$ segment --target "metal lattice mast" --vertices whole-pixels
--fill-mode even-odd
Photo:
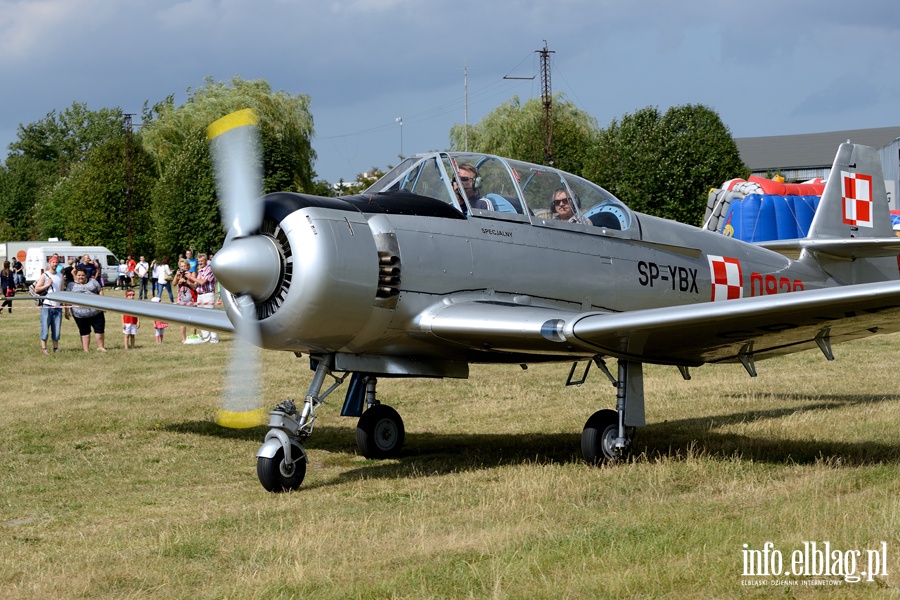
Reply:
[[[544,149],[544,161],[547,166],[553,166],[552,143],[552,102],[551,82],[549,56],[553,52],[548,49],[546,40],[544,40],[544,49],[536,51],[541,55],[541,71],[542,93],[543,117]]]

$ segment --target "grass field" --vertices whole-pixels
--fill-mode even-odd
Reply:
[[[0,598],[326,598],[585,598],[900,597],[900,398],[896,382],[900,336],[885,336],[835,347],[836,362],[811,352],[758,363],[759,377],[752,380],[738,364],[693,369],[693,381],[683,381],[675,368],[645,367],[648,426],[637,431],[635,456],[625,464],[595,469],[580,461],[580,429],[593,410],[614,406],[614,390],[598,371],[580,388],[562,386],[568,366],[474,366],[470,380],[379,380],[379,398],[403,414],[407,432],[404,455],[395,461],[368,461],[355,453],[355,419],[339,418],[343,389],[330,396],[307,447],[311,464],[301,491],[288,494],[267,494],[256,479],[255,456],[266,429],[222,430],[212,423],[232,340],[227,335],[219,345],[181,346],[174,326],[162,346],[154,345],[151,324],[142,324],[136,351],[124,351],[117,316],[109,314],[108,353],[81,353],[74,323],[64,322],[60,354],[41,356],[37,308],[21,305],[0,317],[3,410],[0,419]],[[744,576],[745,550],[761,550],[770,541],[767,563],[780,556],[786,569],[809,541],[840,555],[833,570],[849,571],[856,551],[861,552],[854,573],[867,569],[869,556],[887,559],[875,575],[853,583],[840,576]],[[310,376],[307,359],[269,351],[264,354],[265,404],[304,396]]]

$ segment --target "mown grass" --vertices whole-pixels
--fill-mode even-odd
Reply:
[[[638,431],[634,459],[614,467],[592,468],[580,461],[580,430],[591,411],[614,405],[613,388],[595,371],[584,386],[564,388],[564,366],[475,366],[470,380],[379,380],[379,398],[401,411],[408,431],[405,452],[398,460],[368,461],[355,453],[355,420],[339,418],[343,389],[330,396],[307,448],[312,462],[299,493],[269,495],[257,482],[254,456],[266,429],[222,430],[212,423],[231,343],[227,335],[218,346],[182,346],[171,327],[165,345],[155,346],[148,323],[139,331],[137,351],[124,351],[118,328],[110,325],[107,354],[81,352],[73,324],[64,322],[61,354],[40,355],[36,309],[23,306],[0,316],[0,362],[4,369],[0,451],[0,598],[587,598],[737,598],[764,595],[845,597],[898,596],[900,559],[900,394],[893,379],[900,336],[886,336],[836,347],[837,362],[809,353],[758,363],[760,377],[751,380],[739,365],[703,367],[683,382],[675,368],[645,367],[648,426]],[[773,577],[742,578],[742,545],[760,548],[768,540],[787,555],[807,541],[826,542],[843,551],[888,546],[888,577],[837,586],[775,586]],[[307,360],[286,353],[264,352],[265,398],[269,406],[286,397],[303,398],[310,376]],[[745,585],[748,579],[770,581],[766,587]]]

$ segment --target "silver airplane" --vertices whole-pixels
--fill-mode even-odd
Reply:
[[[212,124],[209,132],[228,235],[211,266],[223,290],[224,311],[69,293],[51,294],[59,300],[236,334],[230,386],[217,420],[224,425],[244,427],[260,425],[261,410],[252,381],[259,370],[247,351],[253,346],[308,355],[314,374],[301,406],[287,399],[269,412],[269,430],[257,455],[257,476],[266,490],[277,492],[297,489],[305,477],[307,458],[304,442],[311,436],[320,402],[349,378],[342,416],[359,416],[356,439],[360,454],[372,458],[396,457],[404,444],[404,424],[397,411],[375,398],[378,377],[466,378],[472,363],[572,362],[566,384],[582,384],[593,364],[616,386],[615,408],[597,410],[584,425],[581,444],[584,460],[594,464],[619,461],[630,452],[636,428],[645,425],[642,364],[674,365],[689,380],[690,368],[709,363],[739,363],[755,377],[756,360],[816,348],[831,361],[833,343],[900,330],[899,238],[894,238],[878,154],[870,147],[842,143],[807,238],[750,244],[717,233],[632,211],[606,190],[582,178],[552,168],[480,153],[433,152],[408,158],[361,194],[335,198],[280,192],[260,196],[255,116],[244,110]],[[605,361],[616,360],[614,374]]]

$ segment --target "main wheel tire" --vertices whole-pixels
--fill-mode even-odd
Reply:
[[[258,457],[257,464],[257,473],[261,484],[267,491],[279,493],[298,489],[304,480],[307,467],[306,454],[300,446],[292,445],[292,456],[295,460],[292,464],[286,465],[284,459],[284,449],[280,447],[272,458]]]
[[[386,405],[378,404],[371,407],[363,413],[358,422],[356,433],[357,446],[359,451],[365,458],[378,459],[390,458],[398,456],[405,440],[405,432],[402,419],[397,411]]]
[[[587,421],[584,427],[582,435],[582,452],[584,460],[593,465],[599,465],[603,463],[614,463],[624,458],[624,451],[615,447],[615,441],[618,436],[618,412],[608,409],[604,409],[594,413]]]

